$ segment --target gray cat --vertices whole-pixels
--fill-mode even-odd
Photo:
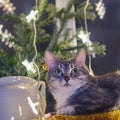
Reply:
[[[84,49],[81,49],[77,54],[75,58],[67,61],[62,61],[57,59],[51,52],[47,51],[45,53],[45,61],[47,65],[49,70],[48,69],[47,83],[51,93],[56,101],[56,108],[57,114],[77,115],[86,114],[99,113],[101,112],[115,110],[120,108],[120,72],[118,71],[114,73],[109,73],[105,75],[99,76],[92,76],[86,68],[85,65],[86,57],[86,53]]]

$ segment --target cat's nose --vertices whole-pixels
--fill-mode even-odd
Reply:
[[[64,75],[64,79],[67,83],[70,79],[70,76],[66,75],[65,77]]]

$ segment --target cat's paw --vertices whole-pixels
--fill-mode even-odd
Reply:
[[[70,115],[72,115],[74,112],[74,107],[72,106],[67,106],[60,108],[57,112],[57,114]]]

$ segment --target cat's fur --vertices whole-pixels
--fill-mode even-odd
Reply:
[[[91,76],[86,68],[85,69],[86,53],[84,49],[81,49],[78,53],[74,59],[66,61],[61,61],[56,58],[51,52],[47,51],[45,53],[45,61],[48,67],[48,75],[47,80],[48,86],[50,90],[56,101],[56,108],[57,114],[63,114],[74,115],[87,114],[96,113],[113,110],[118,109],[120,108],[120,73],[119,71],[115,73],[111,73],[101,76]]]

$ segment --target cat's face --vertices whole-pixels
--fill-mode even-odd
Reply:
[[[86,56],[85,50],[81,49],[83,50],[79,51],[75,58],[73,60],[65,61],[60,61],[54,56],[53,55],[53,54],[47,51],[46,50],[45,56],[45,60],[49,70],[48,73],[48,80],[47,80],[49,88],[54,92],[58,90],[71,90],[79,88],[81,85],[82,87],[84,83],[85,85],[85,80],[88,75],[87,69],[86,71],[84,68]]]

